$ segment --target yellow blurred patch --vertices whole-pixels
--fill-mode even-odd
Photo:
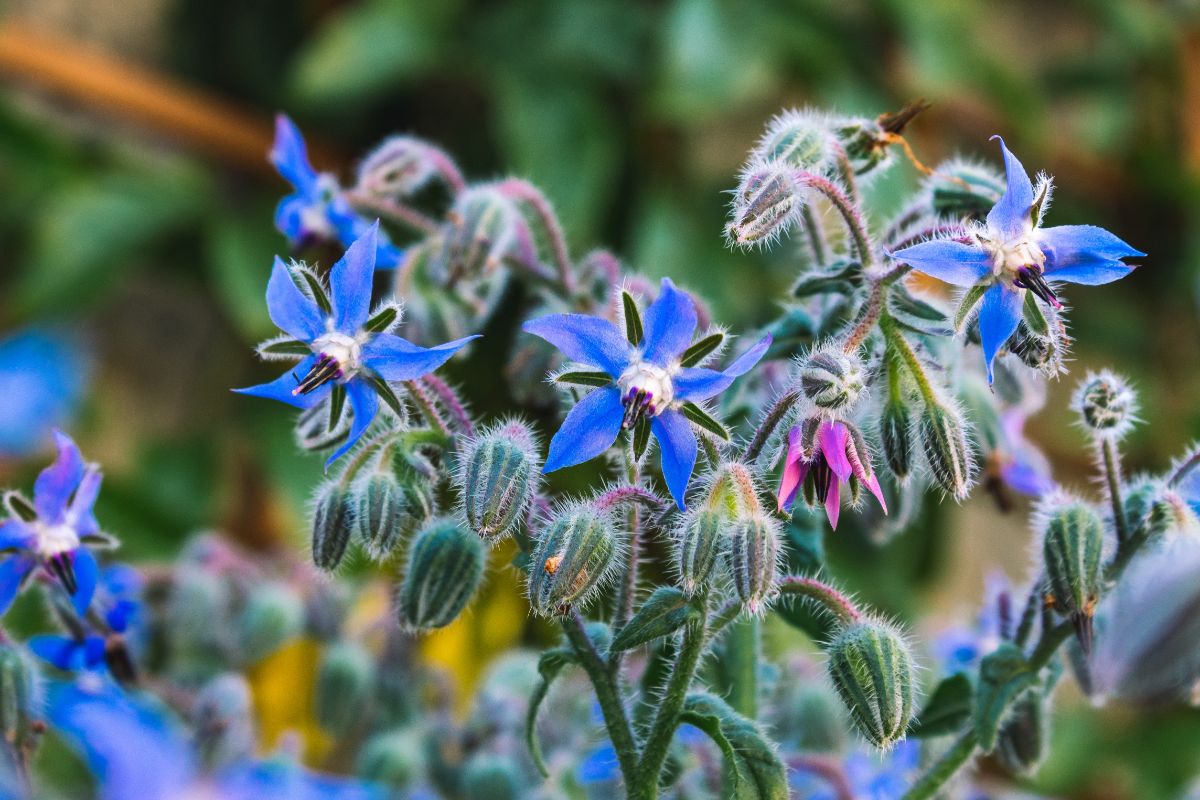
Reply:
[[[247,671],[260,732],[260,746],[264,755],[277,748],[284,734],[291,733],[300,737],[304,761],[314,765],[322,760],[331,746],[331,739],[321,731],[314,720],[314,694],[316,671],[322,649],[321,644],[311,639],[298,639],[284,646]]]

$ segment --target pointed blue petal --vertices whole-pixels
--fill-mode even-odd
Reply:
[[[82,456],[78,448],[70,437],[56,429],[54,435],[59,453],[54,463],[40,472],[35,482],[34,491],[34,504],[40,518],[44,521],[52,524],[60,521],[70,498],[82,479],[85,466]]]
[[[54,634],[42,634],[32,636],[25,642],[30,651],[43,660],[64,671],[74,669],[73,658],[77,649],[77,644],[75,640],[65,636]]]
[[[972,286],[991,271],[991,258],[981,247],[951,240],[932,240],[905,248],[892,254],[893,259],[912,266],[915,270],[956,286]]]
[[[1127,274],[1133,268],[1120,263],[1120,259],[1144,256],[1142,252],[1135,249],[1105,229],[1086,225],[1070,225],[1039,229],[1034,232],[1038,243],[1046,257],[1045,272],[1046,278],[1091,285],[1109,282]]]
[[[347,247],[368,231],[372,224],[350,207],[341,196],[335,196],[329,204],[327,212],[328,219],[337,232],[339,241]],[[393,269],[399,264],[405,251],[392,243],[386,231],[381,228],[377,232],[377,240],[375,269],[380,270]]]
[[[661,366],[682,354],[690,344],[697,324],[697,315],[694,302],[687,294],[677,289],[669,278],[663,278],[658,298],[646,310],[643,316],[644,335],[642,345],[643,358]]]
[[[367,322],[370,309],[378,231],[379,224],[377,220],[356,240],[350,245],[343,256],[331,269],[330,281],[335,328],[343,333],[353,335]]]
[[[724,370],[719,371],[703,368],[683,368],[673,377],[674,399],[686,401],[696,401],[708,399],[723,391],[738,377],[746,373],[762,358],[772,341],[772,337],[767,335],[741,355]]]
[[[307,409],[319,403],[331,391],[331,384],[327,383],[307,394],[292,394],[295,388],[316,362],[317,358],[314,354],[306,358],[275,380],[264,384],[231,390],[236,393],[276,400],[301,409]]]
[[[1135,265],[1129,265],[1119,261],[1097,260],[1089,262],[1079,262],[1066,267],[1057,268],[1052,272],[1047,272],[1045,276],[1047,280],[1086,285],[1102,285],[1118,280],[1127,276],[1135,269]]]
[[[275,140],[269,156],[271,163],[283,177],[302,193],[311,194],[316,188],[317,174],[309,162],[306,146],[302,135],[299,130],[286,115],[280,114],[276,117]]]
[[[979,328],[989,385],[993,379],[993,363],[998,351],[1015,331],[1020,321],[1024,299],[1024,290],[1009,289],[1000,284],[996,284],[985,292],[979,311]]]
[[[304,219],[305,212],[312,204],[312,200],[303,194],[295,193],[286,196],[280,200],[276,207],[274,218],[275,226],[291,243],[296,244],[302,241],[311,231],[306,230]]]
[[[685,494],[694,466],[697,454],[697,441],[691,426],[681,412],[669,409],[651,420],[651,429],[660,446],[661,468],[670,493],[681,510],[686,510]]]
[[[17,519],[8,519],[0,523],[0,551],[9,550],[21,550],[28,549],[32,544],[35,537],[34,533],[24,521]]]
[[[570,360],[602,370],[615,379],[619,377],[629,364],[632,356],[632,348],[625,336],[609,320],[578,314],[555,314],[528,321],[522,326],[525,332],[538,336],[556,347]]]
[[[268,285],[266,299],[269,313],[272,320],[281,330],[296,339],[305,342],[310,342],[325,331],[325,319],[316,302],[306,295],[296,284],[289,269],[281,259],[276,256]]]
[[[1001,234],[1003,238],[1008,239],[1021,235],[1031,226],[1031,211],[1034,198],[1033,186],[1024,168],[1014,155],[1009,151],[1001,137],[993,135],[992,139],[999,140],[1005,165],[1007,184],[1006,191],[997,204],[992,208],[987,217],[988,228]]]
[[[69,510],[72,524],[78,535],[83,536],[95,533],[99,528],[93,510],[102,482],[102,473],[94,464],[86,469],[83,477],[71,501]]]
[[[87,547],[79,547],[72,553],[71,564],[76,584],[76,591],[72,596],[72,602],[77,612],[81,617],[85,616],[94,596],[99,577],[99,569],[95,557]]]
[[[0,615],[4,614],[11,606],[20,590],[22,582],[35,565],[32,558],[24,554],[15,554],[7,557],[0,563]]]
[[[378,409],[378,397],[374,390],[362,379],[352,379],[345,385],[347,397],[352,411],[352,422],[350,431],[346,441],[329,458],[326,463],[326,469],[356,444],[375,417]]]
[[[614,387],[602,387],[594,390],[582,399],[569,413],[558,431],[551,440],[548,457],[543,471],[547,473],[585,462],[601,454],[613,444],[620,430],[625,410],[621,404],[619,390]]]
[[[363,347],[363,364],[388,381],[403,381],[415,379],[434,371],[443,364],[455,353],[471,341],[481,337],[474,335],[430,348],[425,348],[415,345],[396,335],[380,333]]]

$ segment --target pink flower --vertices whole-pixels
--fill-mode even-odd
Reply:
[[[863,440],[844,423],[827,420],[810,420],[802,425],[794,426],[788,433],[788,450],[778,495],[779,510],[790,510],[800,489],[811,476],[816,498],[824,504],[827,516],[833,528],[837,527],[841,504],[841,484],[855,479],[870,490],[886,514],[887,509],[877,477],[874,473]]]

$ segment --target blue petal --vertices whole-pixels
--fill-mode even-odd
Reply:
[[[66,636],[51,634],[43,634],[30,637],[26,643],[30,650],[37,656],[61,670],[68,671],[75,671],[94,668],[103,665],[105,661],[105,642],[103,638],[95,635],[89,635],[82,642]]]
[[[327,211],[327,217],[337,232],[339,240],[344,246],[349,246],[367,231],[372,224],[352,209],[342,196],[336,196],[330,201]],[[404,251],[393,244],[385,231],[381,229],[377,230],[376,269],[393,269],[402,261]]]
[[[683,368],[672,379],[676,400],[695,401],[708,399],[723,391],[738,377],[746,373],[762,358],[772,341],[772,337],[767,335],[740,356],[722,372],[704,368]]]
[[[56,430],[54,434],[58,450],[58,456],[53,464],[40,472],[35,482],[34,491],[34,504],[40,518],[44,521],[52,524],[60,521],[70,498],[82,479],[85,466],[82,456],[77,446],[66,434]]]
[[[0,551],[9,550],[24,550],[30,548],[35,537],[34,533],[24,521],[14,518],[0,522]]]
[[[979,311],[979,328],[989,384],[993,381],[993,364],[996,354],[1015,331],[1021,318],[1025,292],[1006,288],[1000,284],[996,284],[985,292]]]
[[[1089,261],[1095,259],[1119,260],[1125,258],[1140,257],[1146,254],[1134,248],[1107,230],[1097,226],[1085,225],[1066,225],[1037,229],[1035,235],[1039,245],[1047,257],[1046,272],[1051,271],[1056,266],[1068,266],[1077,261]]]
[[[570,360],[602,370],[614,378],[618,378],[630,363],[632,352],[631,346],[623,334],[609,320],[578,314],[554,314],[526,322],[522,327],[525,332],[538,336],[556,347]]]
[[[615,386],[596,388],[581,400],[569,413],[558,431],[551,440],[548,457],[543,471],[547,473],[585,462],[601,454],[613,444],[621,428],[624,412],[619,391]]]
[[[1113,282],[1129,275],[1136,268],[1119,261],[1095,260],[1097,261],[1077,263],[1070,266],[1055,269],[1052,273],[1047,271],[1046,280],[1085,285],[1101,285]]]
[[[327,383],[307,394],[293,394],[293,391],[300,381],[311,369],[316,362],[318,356],[314,355],[306,358],[290,370],[271,382],[249,387],[232,389],[236,393],[276,400],[301,409],[311,408],[325,398],[331,388],[331,384]]]
[[[352,422],[349,434],[342,446],[330,456],[326,463],[326,469],[356,444],[375,417],[378,409],[378,397],[374,390],[362,379],[354,379],[345,384],[346,393],[352,410]]]
[[[270,152],[270,161],[280,174],[296,188],[303,193],[310,194],[316,190],[317,174],[309,162],[303,136],[295,125],[286,115],[280,114],[276,118],[276,128],[274,144]]]
[[[642,345],[643,358],[661,366],[666,366],[667,362],[683,353],[690,344],[697,324],[697,315],[694,302],[687,294],[678,290],[669,278],[663,278],[658,298],[647,308],[643,316],[644,335]]]
[[[681,510],[686,510],[685,499],[686,490],[694,467],[697,453],[697,441],[691,426],[681,412],[668,410],[652,419],[651,429],[660,446],[662,471],[669,490]]]
[[[77,612],[81,617],[85,616],[94,596],[99,578],[99,569],[95,557],[87,547],[79,547],[72,552],[71,567],[74,574],[76,586],[76,591],[72,596],[72,602]]]
[[[604,744],[591,752],[579,765],[576,772],[577,779],[582,785],[606,783],[617,780],[620,775],[618,758],[614,747],[610,744]]]
[[[4,561],[0,562],[0,614],[4,614],[11,606],[20,590],[22,583],[25,578],[34,567],[34,562],[31,557],[23,554],[15,554],[7,557]]]
[[[987,221],[988,228],[1001,234],[1006,239],[1014,238],[1028,230],[1031,225],[1031,211],[1034,198],[1033,186],[1024,168],[1014,155],[1009,151],[1001,137],[994,136],[1000,143],[1005,165],[1007,184],[1006,192],[988,214]]]
[[[894,259],[912,266],[915,270],[956,286],[972,286],[990,272],[992,263],[989,255],[978,246],[950,240],[932,240],[905,248],[892,254]]]
[[[435,370],[447,361],[454,353],[479,336],[473,335],[431,348],[425,348],[415,345],[396,335],[383,333],[376,336],[363,347],[363,364],[388,381],[403,381],[416,379]]]
[[[367,322],[370,309],[378,230],[379,225],[377,220],[367,229],[365,233],[350,245],[343,256],[331,269],[330,280],[335,328],[342,333],[353,335]]]
[[[70,503],[70,514],[72,524],[79,536],[85,536],[93,534],[100,529],[93,512],[93,507],[97,499],[103,476],[99,469],[93,465],[88,467]]]
[[[268,284],[266,299],[269,313],[272,320],[280,329],[297,340],[310,342],[325,331],[325,319],[318,305],[297,286],[291,272],[282,260],[276,256]]]
[[[304,215],[306,211],[312,204],[312,200],[304,195],[298,193],[289,195],[281,199],[277,205],[274,217],[275,226],[292,244],[297,244],[304,240],[310,232],[305,229],[304,222]]]

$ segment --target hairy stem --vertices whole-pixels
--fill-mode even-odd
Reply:
[[[546,233],[558,273],[558,279],[567,295],[572,295],[576,292],[577,284],[573,266],[570,259],[565,237],[561,225],[548,200],[536,187],[523,180],[509,180],[501,184],[501,190],[512,199],[525,203],[533,210]]]
[[[435,234],[440,231],[441,225],[434,219],[412,207],[389,198],[373,196],[358,192],[351,191],[344,194],[345,200],[357,211],[377,214],[393,222],[398,223],[425,234]]]
[[[731,707],[749,719],[757,718],[758,702],[758,664],[761,654],[761,619],[755,615],[749,615],[732,625],[725,638],[724,661],[730,680],[730,690],[727,699]]]
[[[864,272],[871,272],[875,266],[875,256],[863,217],[858,207],[858,203],[832,182],[816,174],[800,171],[797,179],[826,197],[841,216],[853,241],[855,250]]]
[[[903,795],[902,800],[927,800],[934,797],[941,789],[974,755],[978,739],[973,728],[969,728],[959,736],[951,748],[939,758],[919,780]]]
[[[1125,547],[1129,539],[1128,521],[1125,516],[1120,489],[1120,464],[1114,441],[1111,437],[1103,437],[1100,443],[1107,492],[1111,506],[1115,529],[1117,534],[1118,552]]]
[[[411,398],[423,415],[430,426],[448,437],[451,435],[451,431],[434,404],[426,394],[419,382],[415,380],[410,380],[403,383]]]
[[[562,626],[570,643],[592,684],[604,718],[607,732],[616,752],[618,760],[628,791],[632,797],[637,782],[638,768],[637,747],[627,715],[613,676],[585,630],[582,618],[576,613],[562,621]]]
[[[843,624],[847,625],[858,621],[863,615],[848,597],[833,587],[817,579],[791,575],[783,578],[779,583],[780,596],[796,596],[810,599],[820,604]]]
[[[938,400],[932,385],[920,361],[912,347],[902,334],[891,317],[885,314],[879,320],[880,327],[890,347],[900,356],[914,380],[925,402],[932,405],[936,405]]]
[[[743,458],[748,462],[753,462],[759,457],[768,439],[787,413],[798,401],[800,397],[799,392],[793,390],[780,395],[774,402],[763,418],[747,446]]]

